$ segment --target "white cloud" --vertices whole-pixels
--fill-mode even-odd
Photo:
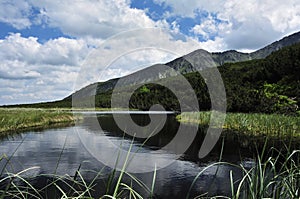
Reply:
[[[2,22],[10,24],[17,29],[22,29],[30,27],[32,23],[31,22],[29,18],[31,14],[31,7],[28,3],[28,2],[21,0],[2,0],[0,3],[0,22]]]
[[[50,26],[59,28],[66,34],[78,37],[83,37],[106,38],[122,31],[130,29],[145,27],[161,27],[166,25],[163,21],[159,22],[155,22],[150,19],[143,10],[130,8],[128,1],[124,0],[111,1],[107,0],[97,1],[93,0],[79,1],[68,0],[62,1],[55,1],[51,0],[39,1],[32,0],[31,3],[42,11],[41,17],[48,22]]]
[[[70,36],[74,39],[62,37],[40,43],[37,37],[23,37],[18,33],[9,35],[4,39],[0,40],[0,93],[0,104],[9,103],[23,103],[26,98],[28,102],[61,99],[72,92],[74,82],[82,64],[90,66],[83,69],[80,74],[84,76],[81,86],[101,80],[101,76],[107,79],[126,74],[154,63],[165,62],[179,56],[200,48],[212,51],[221,51],[227,49],[244,49],[249,50],[258,48],[300,28],[300,9],[298,0],[268,0],[264,1],[256,0],[243,1],[237,0],[219,0],[213,1],[183,0],[154,0],[158,3],[171,6],[174,10],[164,16],[168,17],[172,16],[193,17],[202,12],[210,13],[206,18],[202,18],[199,23],[190,29],[193,33],[202,35],[207,41],[200,42],[184,35],[179,36],[180,25],[176,20],[169,24],[165,19],[154,21],[146,15],[147,11],[131,8],[129,0],[101,1],[94,0],[76,1],[68,0],[60,1],[46,0],[42,1],[30,0],[1,0],[0,5],[0,21],[7,23],[18,29],[28,28],[34,25],[40,24],[58,28],[65,34]],[[163,30],[158,34],[145,33],[138,28],[152,28],[159,27],[173,30],[173,34]],[[90,54],[91,46],[101,47],[95,54]],[[101,74],[101,69],[109,65],[111,66]],[[163,49],[172,49],[171,52],[163,52]],[[151,47],[148,49],[140,49],[141,46]],[[113,36],[122,32],[123,36]],[[107,46],[106,39],[111,40]],[[136,29],[137,31],[121,32]],[[116,58],[118,61],[110,65]],[[93,56],[91,60],[84,60]],[[213,35],[214,39],[209,38]]]
[[[229,49],[257,49],[292,32],[299,31],[300,27],[300,4],[299,0],[265,0],[267,1],[255,0],[243,1],[237,0],[213,1],[203,0],[205,1],[191,0],[184,1],[178,0],[154,0],[158,3],[167,5],[171,7],[174,11],[169,15],[173,16],[190,17],[195,17],[197,13],[206,12],[216,14],[216,20],[208,19],[204,21],[200,21],[197,25],[192,28],[192,32],[208,37],[209,33],[216,33],[219,37],[223,38]],[[217,19],[227,23],[220,23],[216,21]]]
[[[14,33],[16,34],[11,34],[4,39],[0,41],[0,58],[3,60],[17,60],[31,64],[57,65],[61,64],[72,65],[78,65],[83,60],[87,53],[88,46],[83,40],[79,39],[70,39],[61,37],[56,39],[50,40],[43,44],[40,44],[37,40],[39,39],[35,37],[30,37],[26,38],[22,37],[20,33]]]
[[[284,32],[287,30],[295,30],[299,29],[300,21],[300,2],[296,0],[279,1],[279,0],[275,1],[271,0],[266,0],[262,6],[261,10],[263,11],[261,16],[263,16],[270,20],[270,21],[272,25],[276,31]]]
[[[229,33],[224,34],[220,33],[223,38],[224,38],[225,42],[235,49],[245,48],[254,49],[260,48],[273,41],[279,39],[283,36],[292,32],[300,30],[300,20],[298,20],[300,12],[299,6],[300,2],[297,0],[285,0],[287,1],[277,0],[267,1],[251,0],[242,2],[237,0],[228,0],[224,5],[223,10],[218,11],[217,17],[228,21],[233,24]],[[297,23],[290,24],[290,21],[294,21],[295,19]],[[290,14],[291,11],[293,15]]]
[[[122,76],[156,63],[163,63],[202,47],[208,49],[212,49],[212,47],[221,48],[223,44],[221,40],[211,41],[200,43],[184,36],[185,41],[180,40],[176,40],[176,34],[172,35],[167,30],[153,29],[138,29],[140,30],[126,32],[122,37],[118,36],[111,38],[109,43],[103,43],[103,40],[89,39],[88,42],[101,46],[95,55],[89,53],[93,49],[88,47],[89,44],[84,39],[70,39],[62,37],[50,40],[44,43],[40,43],[36,37],[32,37],[24,38],[20,33],[11,34],[4,39],[0,40],[0,57],[1,61],[0,66],[0,89],[1,93],[0,100],[0,104],[47,101],[61,99],[67,96],[73,91],[96,81]],[[77,78],[80,68],[83,63],[88,68],[83,68],[78,78],[85,77],[79,86],[74,88],[74,84]],[[108,69],[100,70],[109,65]],[[92,56],[92,59],[85,59]],[[170,52],[163,50],[168,49]]]
[[[128,74],[146,67],[147,66],[157,63],[164,63],[171,60],[200,48],[207,49],[211,51],[215,51],[218,49],[224,49],[225,45],[221,38],[217,38],[213,41],[209,40],[205,42],[201,42],[185,36],[176,34],[176,32],[168,32],[167,30],[153,29],[138,29],[133,31],[129,31],[115,37],[111,38],[105,42],[97,49],[87,56],[80,73],[80,77],[76,85],[76,90],[87,84],[113,78],[110,75],[112,71],[116,72],[119,76]]]
[[[87,0],[83,1],[79,0],[68,0],[60,1],[46,0],[42,1],[30,0],[5,0],[0,2],[0,21],[11,25],[18,29],[28,28],[32,25],[45,23],[51,27],[55,27],[60,29],[64,33],[71,36],[80,37],[106,38],[123,31],[129,30],[129,29],[153,27],[166,27],[169,25],[163,20],[155,22],[146,15],[145,11],[133,8],[130,8],[130,2],[127,0],[114,0],[116,1],[104,0],[99,1],[95,0]]]
[[[210,12],[215,12],[219,10],[225,2],[222,0],[213,0],[215,1],[207,0],[200,0],[202,1],[196,0],[184,0],[186,1],[178,0],[155,0],[153,1],[161,5],[166,5],[171,7],[172,8],[172,12],[168,14],[175,16],[191,17],[195,17],[195,16],[197,12],[202,10],[206,10]]]
[[[215,33],[219,38],[223,38],[229,48],[236,49],[256,49],[270,42],[283,36],[298,30],[300,26],[300,2],[297,0],[268,0],[264,1],[256,0],[243,1],[237,0],[224,0],[208,1],[188,0],[184,1],[178,0],[154,0],[157,4],[169,6],[173,9],[165,17],[175,16],[188,17],[194,17],[199,13],[204,12],[213,13],[217,20],[222,20],[221,24],[215,20],[208,19],[205,21],[200,20],[198,24],[191,30],[197,34],[201,34],[207,39],[209,33]],[[33,24],[40,24],[42,21],[52,27],[56,27],[62,30],[65,34],[86,39],[90,38],[105,39],[117,33],[131,29],[149,27],[161,27],[173,29],[178,31],[179,24],[174,23],[168,24],[165,19],[156,22],[150,19],[145,10],[141,10],[129,7],[130,1],[126,0],[118,0],[114,1],[104,0],[98,1],[94,0],[78,1],[67,0],[63,1],[56,1],[50,0],[40,1],[30,0],[24,1],[20,0],[2,1],[0,11],[0,20],[10,24],[18,28],[26,28]],[[250,41],[243,46],[237,44],[245,40]],[[257,34],[263,34],[262,38],[257,40]],[[38,12],[33,17],[33,9]],[[234,43],[230,43],[235,37]]]
[[[39,72],[32,70],[29,69],[24,62],[5,60],[4,59],[0,65],[0,78],[5,79],[13,80],[24,79],[34,79],[40,77],[41,75]]]
[[[39,51],[40,45],[37,41],[37,38],[33,37],[25,38],[21,37],[21,34],[17,33],[18,34],[11,34],[4,39],[5,40],[0,40],[0,58],[3,60],[15,60],[26,59],[28,63],[29,62],[34,62],[35,59],[39,58],[35,56]]]
[[[2,83],[0,87],[1,93],[0,104],[15,103],[19,103],[30,102],[47,101],[56,99],[60,99],[70,94],[73,90],[73,85],[76,78],[82,62],[89,51],[88,45],[82,39],[70,39],[61,37],[56,39],[50,40],[43,44],[39,43],[35,37],[22,37],[19,33],[8,35],[5,39],[0,40],[0,57],[1,61],[0,66],[0,79]]]
[[[178,40],[167,32],[158,35],[154,34],[143,35],[143,32],[138,33],[135,31],[129,32],[126,37],[120,38],[117,36],[110,38],[112,41],[110,46],[101,46],[104,41],[108,37],[125,30],[131,30],[137,28],[165,27],[173,29],[178,32],[178,25],[174,23],[170,25],[164,20],[156,22],[152,21],[144,12],[146,11],[130,8],[128,1],[123,0],[113,1],[95,1],[91,0],[87,1],[33,1],[29,0],[29,4],[34,7],[35,11],[40,11],[33,18],[31,23],[39,24],[42,22],[46,23],[50,26],[59,28],[67,35],[75,36],[74,40],[63,37],[47,41],[43,44],[39,42],[37,37],[31,37],[25,38],[19,33],[11,34],[4,39],[0,41],[0,58],[2,61],[0,65],[0,77],[1,81],[9,82],[9,89],[19,90],[8,95],[1,95],[0,100],[0,104],[9,103],[20,103],[26,96],[30,102],[37,101],[44,101],[58,99],[62,98],[70,94],[73,90],[73,85],[81,65],[91,50],[90,46],[100,46],[103,48],[99,57],[106,60],[108,63],[113,61],[116,57],[120,56],[120,52],[127,52],[123,49],[136,49],[142,44],[150,47],[174,49],[181,54],[175,55],[177,56],[185,54],[202,47],[209,49],[214,47],[223,45],[221,40],[198,43],[190,38],[182,37],[185,41]],[[167,56],[162,52],[145,52],[137,54],[140,56],[133,55],[124,63],[129,67],[124,67],[124,65],[106,70],[105,79],[109,79],[118,76],[124,75],[141,68],[157,62],[164,62],[170,60],[176,56]],[[99,64],[95,66],[91,64],[89,68],[80,75],[90,76],[87,81],[83,81],[77,89],[90,83],[100,80],[99,63],[96,57],[95,63]],[[26,19],[30,21],[30,14],[22,14],[22,18]],[[19,8],[20,13],[24,13],[23,8]],[[13,100],[7,101],[11,96]],[[158,42],[161,46],[155,46]],[[28,27],[33,24],[29,24],[25,27]]]
[[[194,34],[198,35],[202,35],[203,38],[207,40],[211,38],[209,37],[213,37],[220,34],[218,33],[220,32],[224,33],[223,34],[229,31],[230,31],[231,27],[232,24],[222,21],[218,21],[209,14],[208,17],[204,18],[201,22],[200,24],[194,26],[191,30]]]

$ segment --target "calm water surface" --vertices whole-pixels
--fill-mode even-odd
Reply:
[[[1,171],[5,166],[6,172],[17,172],[34,166],[38,167],[26,173],[27,176],[36,176],[32,183],[42,187],[46,182],[45,177],[41,177],[42,174],[74,175],[79,167],[82,175],[89,181],[95,177],[94,171],[100,171],[102,168],[102,174],[95,188],[94,196],[99,196],[105,193],[103,182],[113,170],[96,159],[86,148],[82,143],[82,139],[90,140],[97,148],[102,158],[107,159],[112,158],[114,152],[108,143],[107,139],[117,146],[127,150],[132,142],[132,137],[127,135],[117,127],[111,114],[108,113],[104,114],[85,114],[85,120],[79,125],[70,127],[52,129],[35,132],[31,131],[4,138],[0,142],[0,153],[5,154],[9,157],[12,156],[8,164],[5,160],[0,161],[0,167]],[[157,171],[155,186],[155,196],[158,198],[185,198],[186,195],[196,175],[209,165],[219,160],[222,143],[222,138],[211,153],[205,159],[199,160],[197,156],[203,137],[203,130],[200,129],[191,147],[180,158],[176,160],[170,165]],[[229,174],[230,170],[233,170],[236,178],[241,174],[236,168],[224,165],[211,167],[205,171],[200,175],[192,189],[191,196],[196,196],[207,192],[211,195],[230,195]],[[144,139],[135,139],[132,146],[132,151],[139,150],[144,153],[153,153],[170,142],[176,134],[179,124],[177,123],[173,114],[168,114],[165,125],[159,133],[152,137],[143,145]],[[239,144],[235,139],[226,139],[224,147],[222,161],[227,161],[238,164],[242,163],[246,166],[254,163],[246,149],[242,149]],[[135,113],[130,116],[139,125],[147,125],[150,121],[148,114]],[[133,174],[151,188],[153,172]],[[166,150],[159,153],[157,157],[164,159],[169,159],[173,158],[176,152]],[[188,134],[194,126],[185,126],[186,133]],[[56,197],[54,193],[50,191],[45,194],[53,198]],[[146,197],[148,196],[138,187],[135,188]],[[146,160],[152,162],[158,161],[155,159]],[[125,176],[124,180],[129,182],[129,178]],[[102,130],[98,130],[100,125]]]

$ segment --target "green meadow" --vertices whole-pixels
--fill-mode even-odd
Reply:
[[[255,136],[264,136],[282,138],[300,138],[300,116],[288,116],[280,114],[272,114],[250,113],[227,113],[225,121],[223,125],[223,129],[236,132],[240,134]],[[195,124],[204,126],[208,126],[210,121],[211,112],[184,112],[176,117],[177,120],[183,123]]]
[[[21,108],[0,108],[0,134],[6,134],[12,132],[27,130],[35,128],[43,128],[50,127],[57,124],[70,124],[74,123],[76,119],[79,119],[79,116],[74,116],[72,112],[67,110],[51,109],[37,109],[29,108],[31,109]]]

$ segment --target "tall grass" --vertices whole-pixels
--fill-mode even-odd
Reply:
[[[256,164],[250,168],[246,168],[242,165],[235,165],[225,162],[216,162],[203,169],[196,177],[191,186],[192,187],[200,176],[207,170],[216,165],[228,165],[240,168],[243,172],[241,179],[235,179],[233,173],[229,172],[228,177],[231,182],[230,186],[232,193],[228,196],[216,195],[216,196],[204,194],[196,198],[218,198],[247,199],[260,199],[267,198],[282,199],[291,198],[295,199],[300,198],[300,172],[299,159],[297,160],[296,156],[299,156],[300,150],[296,151],[293,151],[289,154],[280,154],[276,157],[269,157],[265,160],[260,156],[257,157]],[[77,177],[67,175],[61,176],[54,175],[50,176],[53,180],[49,182],[46,186],[40,189],[36,188],[28,179],[24,177],[25,173],[37,168],[33,167],[15,174],[11,173],[7,173],[6,177],[1,179],[0,183],[7,182],[6,188],[0,191],[0,198],[43,198],[42,192],[51,187],[52,192],[54,191],[58,192],[57,196],[60,198],[94,198],[93,193],[95,190],[97,178],[102,175],[100,170],[92,181],[87,182],[81,174],[81,172],[78,172]],[[138,186],[133,186],[133,182],[148,192],[150,197],[152,197],[154,193],[150,193],[149,188],[141,181],[128,173],[122,171],[116,177],[117,182],[114,186],[113,193],[107,193],[96,198],[137,198],[141,199],[144,197],[136,190]],[[126,183],[121,180],[126,175],[131,178],[131,182]],[[283,155],[286,158],[284,162],[280,161]],[[186,198],[191,198],[188,192]]]
[[[248,135],[259,136],[265,136],[287,138],[300,138],[300,117],[289,116],[273,114],[269,115],[267,114],[249,113],[227,113],[223,129],[229,130]],[[197,124],[206,126],[209,125],[210,118],[211,112],[185,112],[177,116],[177,120],[184,123]]]
[[[67,199],[77,199],[81,198],[92,199],[95,192],[100,191],[95,189],[98,180],[106,174],[101,173],[105,168],[104,166],[100,171],[86,170],[80,170],[81,164],[79,166],[74,175],[75,176],[65,175],[61,176],[56,174],[63,152],[65,149],[66,139],[64,145],[58,158],[57,165],[53,174],[41,174],[37,176],[30,176],[30,171],[40,168],[38,167],[31,167],[15,174],[16,173],[7,172],[6,167],[14,153],[8,158],[4,155],[0,158],[0,162],[5,161],[5,166],[0,174],[0,199],[7,198],[36,198],[41,199],[48,196],[43,194],[46,191],[50,189],[52,194],[54,194],[56,198]],[[156,174],[156,167],[154,171],[152,184],[150,188],[140,180],[126,171],[126,169],[131,159],[130,158],[131,150],[133,145],[134,139],[133,139],[128,151],[121,170],[119,171],[115,168],[113,169],[101,191],[106,190],[106,193],[97,198],[110,198],[114,199],[123,198],[135,198],[143,199],[143,196],[137,190],[137,186],[141,192],[148,195],[149,199],[153,198]],[[37,185],[32,184],[31,178],[47,177],[48,184],[41,188],[37,188]],[[96,174],[92,180],[87,181],[81,173],[86,173],[87,172]],[[125,183],[124,176],[126,176],[126,182],[129,178],[129,183]],[[115,164],[118,165],[119,158]],[[4,188],[1,188],[4,184]]]
[[[266,148],[256,157],[255,162],[251,167],[245,167],[242,163],[238,165],[227,162],[221,162],[221,158],[218,162],[213,163],[202,170],[195,178],[190,187],[191,191],[196,182],[202,174],[209,169],[217,165],[229,165],[238,168],[242,171],[242,175],[238,180],[231,170],[227,175],[230,180],[229,189],[231,189],[231,195],[223,196],[216,196],[204,194],[195,198],[213,198],[252,199],[275,198],[273,199],[300,198],[300,150],[296,150],[290,151],[286,145],[284,150],[280,150],[273,148],[266,152]],[[44,198],[43,191],[51,188],[51,192],[57,192],[57,197],[64,198],[95,198],[92,194],[96,191],[97,179],[103,175],[101,169],[99,172],[93,171],[96,175],[91,181],[86,181],[81,173],[80,165],[74,176],[65,175],[61,176],[54,174],[46,176],[52,179],[47,185],[39,189],[30,183],[30,178],[26,178],[24,174],[36,168],[35,167],[27,169],[15,174],[9,172],[0,180],[0,184],[5,184],[4,189],[0,190],[0,199],[5,198]],[[111,175],[108,179],[106,186],[112,188],[107,190],[105,194],[97,198],[137,198],[142,199],[144,196],[137,191],[137,187],[141,188],[148,194],[151,199],[154,195],[154,189],[156,170],[154,172],[152,186],[149,188],[141,181],[129,173],[125,172],[129,158],[130,148],[126,159],[125,159],[123,167],[120,172],[113,170]],[[123,179],[126,175],[130,180],[126,184]],[[191,198],[189,191],[186,198]],[[103,186],[103,191],[107,188]]]
[[[233,178],[235,177],[231,169],[228,174],[230,181],[230,187],[228,187],[231,191],[231,195],[223,196],[225,195],[214,195],[211,193],[205,193],[195,198],[211,198],[246,199],[289,199],[287,198],[296,199],[300,199],[300,150],[296,150],[290,151],[288,147],[284,146],[285,150],[279,150],[275,148],[271,148],[267,153],[265,152],[266,148],[260,154],[256,156],[255,163],[250,168],[246,168],[242,163],[238,165],[227,162],[222,162],[220,161],[212,164],[206,167],[201,171],[198,174],[194,179],[187,194],[187,199],[190,198],[190,192],[198,179],[204,172],[212,167],[217,166],[225,165],[237,168],[242,171],[242,175],[238,178]],[[265,146],[268,145],[266,141]]]
[[[288,146],[283,146],[281,150],[273,148],[267,151],[265,146],[255,160],[255,164],[250,168],[246,168],[243,164],[237,165],[231,163],[219,161],[210,165],[201,171],[195,178],[191,185],[190,191],[200,176],[208,169],[216,165],[222,165],[224,164],[239,168],[243,173],[241,178],[237,179],[231,171],[228,176],[231,182],[230,186],[231,192],[231,196],[215,196],[211,198],[231,198],[235,199],[242,198],[258,199],[267,198],[300,198],[300,150],[290,150]],[[74,176],[66,175],[61,176],[54,174],[45,176],[52,179],[48,184],[41,188],[36,187],[25,174],[36,168],[35,167],[26,169],[18,173],[1,172],[0,184],[3,188],[0,189],[0,199],[5,198],[43,198],[43,192],[51,188],[52,192],[57,192],[60,198],[87,198],[92,199],[99,177],[104,175],[101,171],[89,171],[95,173],[95,178],[87,182],[82,173],[80,164]],[[275,115],[271,115],[253,114],[249,115],[245,114],[228,114],[224,127],[233,130],[242,130],[248,134],[259,135],[259,130],[266,129],[267,134],[274,135],[282,135],[283,131],[289,129],[294,133],[299,133],[299,118]],[[156,174],[154,170],[152,186],[149,188],[140,180],[131,174],[126,172],[126,168],[130,160],[129,155],[131,151],[132,142],[127,155],[125,159],[123,167],[119,173],[116,169],[112,171],[103,188],[107,192],[99,198],[143,198],[143,195],[137,191],[137,186],[149,194],[150,198],[154,196],[154,189]],[[210,112],[203,113],[184,113],[178,118],[185,122],[191,122],[204,125],[208,125],[210,117]],[[33,118],[30,121],[34,120],[34,114],[38,115],[41,119],[45,114],[39,112],[44,110],[26,110],[28,115],[19,114],[20,121],[24,121],[29,116]],[[4,155],[0,157],[0,161],[9,161],[9,158]],[[9,110],[10,117],[19,112],[13,110]],[[196,117],[192,114],[200,114],[199,120],[193,121]],[[48,113],[60,116],[62,113],[50,112]],[[125,182],[124,176],[130,178],[129,182]],[[202,195],[197,198],[209,198],[209,196]],[[277,121],[281,121],[280,125],[285,125],[282,127],[278,126]],[[187,193],[187,198],[190,198],[190,193]],[[2,111],[0,115],[5,114]],[[60,157],[57,158],[59,163]],[[261,118],[262,122],[257,118]],[[46,175],[39,175],[41,177]],[[260,125],[264,126],[259,128]]]
[[[22,130],[31,128],[40,127],[46,127],[54,124],[61,123],[72,123],[79,117],[75,117],[70,111],[54,110],[40,109],[36,109],[14,108],[10,109],[4,108],[0,108],[0,135],[9,132]]]
[[[62,176],[51,174],[53,175],[41,175],[37,177],[46,177],[50,179],[48,184],[41,188],[37,188],[37,186],[32,184],[29,178],[25,178],[24,175],[32,170],[39,168],[37,167],[32,167],[15,174],[11,173],[7,173],[5,177],[0,180],[0,184],[5,183],[6,185],[4,189],[0,190],[0,198],[37,198],[42,199],[48,196],[42,193],[50,189],[53,195],[54,192],[55,198],[60,198],[64,199],[68,198],[72,199],[83,198],[90,198],[88,199],[97,198],[135,198],[144,199],[143,195],[139,193],[136,189],[138,187],[142,189],[149,194],[149,198],[152,198],[151,189],[147,187],[144,183],[132,175],[126,172],[122,172],[116,176],[118,180],[114,187],[113,193],[109,192],[100,196],[95,197],[97,182],[102,174],[102,169],[98,172],[92,171],[91,172],[96,172],[95,178],[87,182],[79,171],[76,180],[73,176],[67,175]],[[131,179],[129,183],[125,183],[123,179],[125,175]],[[103,191],[105,188],[103,185]]]
[[[263,151],[263,153],[257,157],[255,166],[249,169],[247,169],[241,165],[240,166],[243,171],[243,176],[240,180],[235,182],[231,179],[232,198],[236,199],[241,198],[257,199],[268,198],[280,199],[291,198],[300,198],[300,150],[295,150],[283,153],[274,148],[269,151],[272,155],[275,152],[276,156],[273,156],[269,154],[265,155]],[[236,183],[237,185],[237,190],[234,189]]]

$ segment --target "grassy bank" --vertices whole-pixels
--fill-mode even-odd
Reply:
[[[235,164],[228,162],[218,162],[212,163],[201,169],[199,173],[195,175],[194,179],[191,183],[186,185],[190,187],[186,194],[186,199],[193,198],[202,198],[251,199],[276,198],[274,199],[300,198],[300,150],[295,150],[291,151],[287,149],[287,153],[281,153],[281,149],[272,148],[270,151],[264,151],[256,157],[255,163],[247,167],[243,164]],[[128,162],[128,155],[124,161],[124,165],[121,171],[114,170],[109,174],[102,173],[102,169],[98,171],[89,170],[96,176],[92,180],[86,181],[84,177],[84,170],[81,170],[80,164],[74,176],[66,175],[61,176],[53,174],[40,174],[34,177],[31,171],[40,167],[32,167],[16,173],[6,173],[0,180],[0,186],[2,185],[3,189],[0,188],[0,198],[47,198],[76,199],[81,198],[94,199],[98,198],[102,199],[137,198],[141,199],[146,198],[156,198],[155,189],[158,185],[156,183],[157,177],[156,168],[153,173],[152,182],[150,186],[132,174],[125,171]],[[218,195],[208,190],[196,197],[191,197],[192,190],[196,185],[196,181],[201,180],[200,176],[204,175],[210,169],[216,166],[225,166],[232,169],[222,172],[228,172],[228,177],[231,183],[225,186],[232,192],[225,195]],[[47,183],[42,187],[32,180],[44,177],[48,177]],[[97,182],[103,174],[109,176],[104,180],[105,186],[101,187],[97,187]],[[238,168],[241,172],[241,176],[237,175],[233,172],[233,168]],[[103,189],[105,194],[97,194],[98,189]],[[217,170],[213,177],[218,180]],[[125,177],[130,179],[125,181]],[[182,191],[177,189],[176,191]]]
[[[74,116],[72,112],[56,109],[58,110],[37,109],[15,108],[7,109],[9,108],[0,108],[0,135],[6,133],[35,128],[42,128],[50,126],[55,124],[70,123],[74,123],[78,117]]]
[[[284,149],[286,152],[282,153],[282,149],[272,148],[257,155],[255,159],[255,163],[246,168],[243,164],[233,164],[229,162],[217,162],[208,166],[198,173],[193,182],[190,188],[190,190],[201,175],[208,169],[213,166],[219,165],[225,165],[238,168],[242,171],[242,176],[238,178],[235,178],[232,169],[227,173],[230,180],[230,185],[231,195],[227,196],[209,196],[210,194],[206,193],[196,198],[216,198],[239,199],[257,199],[272,198],[277,199],[296,198],[300,199],[300,158],[299,160],[300,150],[289,150],[289,148]],[[187,198],[189,198],[189,192]]]
[[[223,130],[229,130],[234,131],[248,135],[260,136],[283,137],[291,137],[300,138],[300,117],[287,116],[283,115],[271,114],[272,115],[264,114],[256,114],[234,113],[227,113],[226,116],[225,122],[223,126]],[[179,122],[186,123],[204,125],[204,126],[209,124],[211,112],[186,112],[181,114],[176,117]]]

